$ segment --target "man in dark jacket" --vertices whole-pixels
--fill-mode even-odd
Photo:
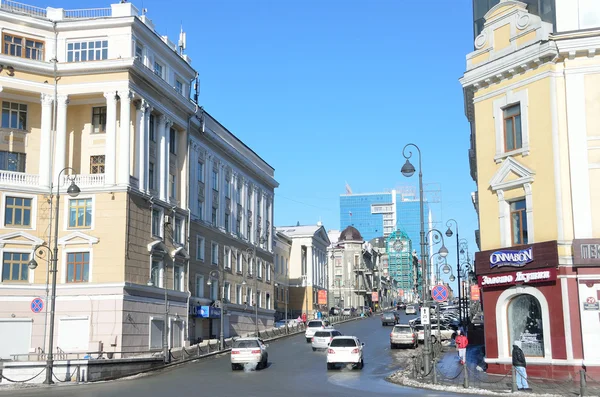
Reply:
[[[512,358],[512,363],[515,368],[517,386],[519,390],[523,390],[530,391],[531,389],[528,385],[527,378],[526,365],[526,361],[524,353],[521,348],[521,341],[516,341],[513,343]]]

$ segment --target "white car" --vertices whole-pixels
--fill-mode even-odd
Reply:
[[[342,311],[342,315],[345,316],[350,316],[352,312],[351,309],[352,308],[344,308]]]
[[[355,368],[362,369],[364,365],[363,356],[363,351],[364,343],[361,343],[357,337],[351,336],[336,336],[331,341],[327,350],[327,369],[330,370],[335,368],[339,364],[345,365],[352,364]]]
[[[314,352],[318,349],[327,349],[332,339],[337,336],[342,336],[342,333],[334,329],[325,329],[316,331],[312,339],[312,348]]]
[[[440,335],[442,341],[446,340],[450,340],[453,338],[455,331],[445,326],[440,326]],[[437,325],[431,324],[431,339],[432,343],[438,342],[438,329]],[[418,332],[418,341],[422,343],[424,340],[424,325],[418,325],[414,327]]]
[[[231,351],[231,364],[232,370],[241,369],[247,363],[255,364],[257,369],[267,368],[268,362],[268,356],[267,349],[268,345],[264,343],[261,339],[254,337],[247,337],[245,338],[237,338],[233,341],[233,345]]]
[[[311,343],[312,342],[312,338],[314,335],[316,331],[324,329],[329,327],[329,322],[325,320],[311,320],[307,322],[305,334],[306,341],[307,343]]]
[[[411,305],[407,306],[406,305],[405,314],[417,314],[417,310],[415,306]]]

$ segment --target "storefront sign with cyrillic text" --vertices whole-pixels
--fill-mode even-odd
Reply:
[[[488,287],[521,284],[528,284],[555,281],[557,277],[557,273],[555,268],[548,268],[544,269],[539,269],[531,271],[519,271],[501,274],[486,275],[478,277],[478,284],[483,288]]]

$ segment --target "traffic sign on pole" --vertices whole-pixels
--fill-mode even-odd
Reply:
[[[35,298],[31,301],[31,305],[30,305],[32,312],[36,313],[40,313],[43,310],[44,304],[43,300],[40,298]]]
[[[448,292],[447,288],[443,285],[437,285],[433,287],[431,291],[432,297],[436,302],[442,302],[447,300],[448,298]]]

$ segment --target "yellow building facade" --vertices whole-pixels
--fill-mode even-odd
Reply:
[[[510,352],[513,341],[520,340],[526,344],[530,372],[549,377],[563,377],[585,366],[590,370],[600,367],[600,344],[592,335],[600,333],[595,306],[584,303],[600,298],[600,261],[582,260],[579,253],[597,243],[600,236],[600,189],[595,181],[600,179],[600,95],[600,59],[596,54],[600,33],[598,29],[561,32],[528,11],[526,3],[503,0],[487,12],[482,30],[474,42],[475,50],[467,56],[467,70],[461,80],[464,91],[466,114],[471,126],[471,148],[469,153],[472,176],[477,184],[477,191],[472,195],[479,218],[478,245],[482,251],[476,255],[476,272],[483,290],[487,360],[492,371],[501,372],[510,367]],[[536,326],[520,326],[513,313],[526,306],[532,309],[527,314]],[[512,281],[508,281],[496,276],[510,276]],[[560,6],[563,13],[567,4],[562,1]],[[536,274],[528,278],[522,275]]]

